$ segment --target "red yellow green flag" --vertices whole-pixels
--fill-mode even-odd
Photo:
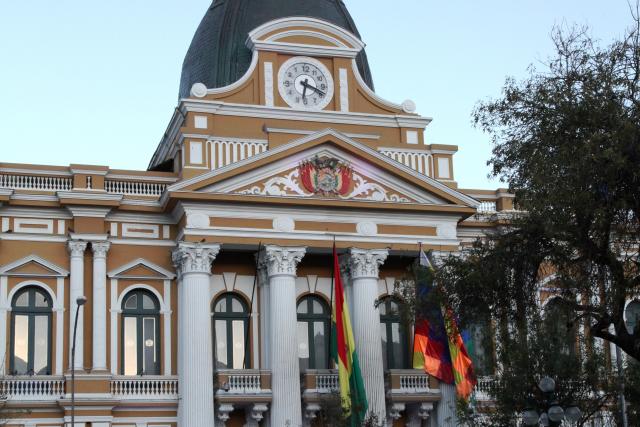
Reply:
[[[343,410],[348,418],[352,427],[360,427],[364,420],[368,406],[364,384],[358,361],[348,307],[341,278],[340,271],[335,244],[333,249],[334,267],[334,303],[332,309],[332,326],[331,354],[334,361],[338,367],[340,392]]]
[[[456,386],[457,394],[467,401],[477,383],[477,380],[474,372],[472,360],[467,351],[463,335],[457,326],[457,323],[451,310],[447,310],[445,317],[445,322],[446,326],[454,380]]]

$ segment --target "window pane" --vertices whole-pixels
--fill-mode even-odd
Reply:
[[[328,369],[326,334],[325,336],[325,322],[314,322],[314,343],[315,369]]]
[[[149,296],[150,295],[143,294],[143,309],[148,310],[152,310],[156,309],[156,305],[154,299]]]
[[[313,302],[313,313],[316,314],[323,314],[324,312],[324,308],[322,304],[318,300],[314,299]]]
[[[145,317],[143,320],[143,334],[144,338],[143,347],[143,373],[145,374],[152,375],[159,374],[158,369],[156,342],[156,319],[152,317]]]
[[[242,303],[238,300],[239,299],[234,298],[232,300],[232,312],[237,313],[243,313],[246,311],[245,310]]]
[[[299,355],[300,369],[302,371],[309,369],[309,351],[308,328],[308,322],[298,322],[297,327],[298,357]],[[305,304],[306,307],[306,301]]]
[[[134,294],[127,299],[125,303],[125,309],[130,309],[135,310],[137,307],[137,295]]]
[[[381,336],[382,340],[381,342],[382,346],[383,364],[384,370],[388,370],[387,349],[387,333],[386,324],[384,323],[380,323]]]
[[[391,300],[389,304],[390,312],[389,314],[398,315],[399,313],[399,307],[396,301]]]
[[[633,334],[639,326],[640,328],[640,302],[634,301],[628,305],[626,311],[626,323],[629,334]]]
[[[28,353],[29,353],[28,342],[28,316],[15,315],[14,343],[14,372],[19,375],[27,373]]]
[[[41,308],[45,307],[43,308],[49,307],[49,303],[47,298],[45,294],[44,293],[39,291],[35,291],[34,293],[35,299],[35,304],[34,302],[35,307]]]
[[[129,375],[133,376],[138,374],[137,347],[138,338],[137,335],[137,319],[133,317],[124,317],[124,361],[123,359],[124,366],[124,375]]]
[[[226,321],[222,320],[215,320],[215,330],[216,352],[216,367],[221,369],[225,369],[228,367],[227,346],[227,338]]]
[[[34,359],[33,370],[36,375],[50,375],[48,364],[49,352],[49,316],[35,316],[34,341]]]
[[[393,360],[389,365],[391,368],[398,369],[402,368],[403,360],[403,344],[400,338],[400,323],[391,323],[392,337],[392,354]]]
[[[387,313],[387,301],[383,301],[383,302],[378,305],[380,315],[386,315]]]
[[[308,301],[305,297],[304,299],[302,299],[298,305],[297,309],[297,313],[300,314],[308,314]]]
[[[232,322],[233,338],[233,369],[242,369],[244,365],[245,349],[245,320],[235,320]]]
[[[226,312],[226,298],[221,298],[216,304],[215,309],[214,307],[214,312]]]
[[[18,296],[15,301],[15,306],[18,307],[28,307],[29,303],[28,298],[29,291],[25,291]]]

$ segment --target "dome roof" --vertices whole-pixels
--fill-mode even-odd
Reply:
[[[209,88],[216,88],[228,85],[240,79],[250,67],[252,53],[245,43],[251,30],[269,21],[291,16],[301,16],[317,18],[333,23],[351,32],[360,38],[357,28],[342,0],[214,0],[199,26],[195,34],[184,60],[179,94],[180,98],[188,97],[193,83],[203,83]],[[365,52],[363,50],[357,58],[357,64],[361,75],[369,87],[373,90],[373,83]]]

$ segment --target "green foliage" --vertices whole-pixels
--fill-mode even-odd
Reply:
[[[636,362],[629,362],[625,369],[625,398],[626,398],[628,421],[630,426],[635,426],[640,425],[640,363]]]

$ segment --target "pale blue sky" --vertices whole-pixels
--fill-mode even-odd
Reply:
[[[0,8],[0,162],[67,165],[73,163],[108,165],[114,168],[145,169],[176,105],[181,63],[197,26],[211,0],[55,0],[1,0]],[[551,52],[550,32],[554,24],[567,23],[589,24],[594,36],[606,42],[622,34],[630,19],[627,0],[394,0],[345,0],[365,41],[378,95],[397,103],[409,98],[416,102],[420,114],[435,118],[426,132],[428,143],[455,144],[461,148],[455,159],[456,178],[463,188],[496,188],[500,183],[488,181],[486,163],[491,151],[488,137],[471,127],[470,112],[478,100],[498,96],[506,75],[524,77],[528,65],[545,57]]]

